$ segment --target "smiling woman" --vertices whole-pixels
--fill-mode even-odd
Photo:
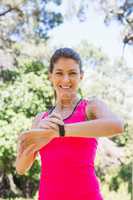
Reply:
[[[57,50],[56,52],[51,59],[49,71],[49,79],[51,82],[55,91],[57,99],[56,99],[58,103],[60,103],[65,107],[70,107],[66,105],[72,104],[75,99],[77,99],[77,90],[79,86],[79,82],[82,80],[83,76],[82,65],[81,60],[78,54],[77,53],[66,48],[66,53],[63,53],[63,49]],[[73,102],[72,100],[73,98]],[[62,104],[61,102],[62,100]]]
[[[80,81],[82,81],[84,73],[83,74],[81,60],[79,54],[72,49],[68,48],[62,48],[55,51],[50,61],[49,74],[49,79],[51,82],[56,94],[56,102],[54,107],[50,111],[41,113],[36,116],[32,126],[32,129],[22,134],[19,139],[20,143],[18,150],[18,155],[16,161],[16,168],[19,174],[22,174],[31,167],[38,152],[39,152],[41,159],[41,171],[39,191],[39,200],[52,200],[56,199],[61,200],[86,200],[90,199],[97,200],[103,200],[100,190],[100,184],[95,173],[94,163],[98,144],[98,137],[106,136],[107,137],[122,133],[123,129],[123,123],[121,119],[113,113],[110,110],[106,104],[102,100],[94,99],[93,100],[87,99],[80,99],[77,93]],[[65,134],[63,137],[60,137],[60,130],[59,125],[62,126]]]

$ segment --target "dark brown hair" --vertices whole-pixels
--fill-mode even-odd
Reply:
[[[53,71],[54,65],[59,59],[63,57],[64,58],[70,58],[74,60],[79,64],[80,72],[82,72],[82,62],[80,57],[78,53],[72,49],[70,48],[60,48],[56,50],[52,56],[50,60],[49,72],[52,73]]]

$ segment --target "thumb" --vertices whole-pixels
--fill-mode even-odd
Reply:
[[[60,119],[62,119],[62,115],[58,112],[57,111],[53,111],[50,116],[54,117],[52,116],[54,116]]]

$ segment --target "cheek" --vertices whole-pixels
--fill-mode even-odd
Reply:
[[[80,81],[78,78],[76,81],[75,79],[72,83],[73,87],[76,87],[76,89],[79,85]]]
[[[52,81],[53,85],[57,85],[60,80],[58,79],[60,78],[54,78]]]
[[[71,78],[70,76],[70,81],[72,85],[72,87],[76,88],[75,87],[77,88],[78,87],[81,80],[80,81],[80,77],[75,78]],[[60,85],[63,80],[60,78],[53,77],[55,78],[52,80],[52,84],[55,88],[59,86],[57,85]]]

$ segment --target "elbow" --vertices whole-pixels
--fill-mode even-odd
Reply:
[[[17,162],[16,162],[15,166],[17,174],[22,175],[26,174],[25,173],[25,170],[21,168]]]
[[[124,121],[121,119],[120,119],[116,121],[115,126],[116,131],[115,132],[119,134],[122,134],[124,131]]]
[[[18,175],[25,175],[26,171],[26,170],[16,166],[16,171]]]
[[[18,175],[24,175],[25,173],[25,171],[17,167],[16,166],[16,171]]]
[[[17,174],[20,175],[25,175],[25,172],[20,170],[21,169],[16,169]]]
[[[118,119],[114,118],[116,119],[112,118],[114,119],[110,118],[109,120],[109,124],[110,130],[109,128],[110,134],[110,136],[119,135],[117,134],[122,134],[124,131],[124,124],[123,120],[119,118],[120,119],[116,118]]]

